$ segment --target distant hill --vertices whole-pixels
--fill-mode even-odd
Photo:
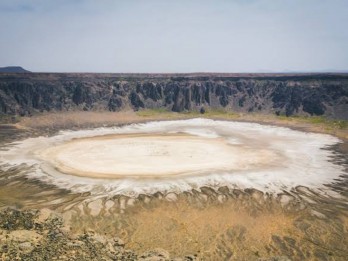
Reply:
[[[27,73],[31,71],[26,70],[23,68],[19,66],[9,66],[7,67],[0,67],[0,74],[1,72],[6,73]]]

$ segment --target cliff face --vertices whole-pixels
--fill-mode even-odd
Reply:
[[[36,112],[49,111],[84,110],[101,110],[118,111],[126,109],[163,108],[178,112],[194,110],[198,110],[203,107],[208,108],[219,108],[239,112],[253,112],[292,115],[322,115],[339,119],[348,119],[348,74],[288,75],[283,74],[275,75],[268,74],[262,75],[203,74],[189,75],[149,75],[89,74],[0,74],[0,114],[30,115]]]

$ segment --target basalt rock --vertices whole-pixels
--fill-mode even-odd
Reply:
[[[238,112],[256,112],[268,114],[287,115],[322,115],[338,119],[348,119],[348,74],[300,74],[296,75],[282,74],[214,74],[159,75],[119,74],[15,74],[2,73],[0,77],[0,114],[25,116],[44,111],[97,110],[118,111],[129,109],[137,110],[145,108],[153,109],[162,107],[174,112],[191,111],[199,111],[213,109],[221,109]]]

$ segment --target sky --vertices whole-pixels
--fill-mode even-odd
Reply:
[[[348,0],[342,0],[123,0],[0,0],[0,67],[17,65],[34,72],[101,72],[138,73],[241,72],[303,72],[348,71]]]

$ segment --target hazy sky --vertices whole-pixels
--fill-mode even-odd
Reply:
[[[94,0],[0,0],[0,66],[19,65],[32,71],[81,72],[253,72],[296,71],[323,71],[348,70],[348,0],[342,0],[178,0]]]

